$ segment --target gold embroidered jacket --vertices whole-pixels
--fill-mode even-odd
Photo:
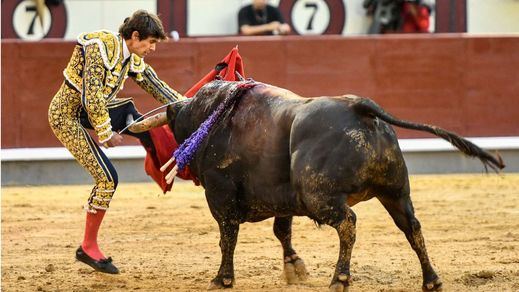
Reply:
[[[122,37],[110,31],[103,30],[94,32],[78,35],[78,43],[75,47],[71,58],[63,73],[67,84],[77,90],[81,95],[82,106],[86,111],[99,139],[100,143],[108,141],[113,135],[108,112],[108,108],[122,103],[120,99],[116,98],[117,94],[123,87],[124,83],[128,76],[132,77],[140,87],[152,95],[155,99],[164,104],[184,97],[171,88],[157,77],[155,71],[138,56],[133,53],[123,64],[123,54]]]

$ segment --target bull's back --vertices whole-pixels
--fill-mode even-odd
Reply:
[[[272,156],[287,155],[289,136],[292,122],[300,106],[304,104],[304,99],[295,95],[288,97],[285,91],[281,91],[274,87],[261,84],[246,93],[241,99],[235,108],[231,123],[232,141],[231,146],[243,146],[235,149],[256,163],[258,158],[268,159]]]
[[[289,182],[290,157],[289,152],[290,132],[294,118],[299,108],[304,104],[305,100],[295,95],[287,97],[286,92],[278,90],[274,87],[260,85],[248,92],[241,99],[232,117],[231,126],[231,137],[229,145],[234,153],[240,157],[243,168],[253,176],[250,180],[261,181],[261,185],[274,185]]]

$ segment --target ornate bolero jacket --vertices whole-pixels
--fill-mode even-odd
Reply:
[[[93,32],[80,34],[77,39],[78,43],[75,47],[71,58],[63,73],[67,84],[81,94],[81,104],[88,114],[90,121],[96,132],[100,143],[108,141],[113,135],[108,112],[108,108],[122,104],[121,99],[116,98],[118,92],[123,88],[125,80],[130,76],[142,88],[153,96],[158,101],[165,104],[184,97],[158,78],[152,67],[145,63],[143,59],[133,53],[127,60],[123,61],[123,37],[111,31],[103,30]]]

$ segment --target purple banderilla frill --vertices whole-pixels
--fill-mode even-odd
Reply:
[[[191,161],[202,142],[208,135],[213,126],[217,124],[225,110],[229,109],[246,91],[256,85],[254,82],[240,83],[235,90],[221,103],[218,106],[204,122],[200,125],[198,129],[175,150],[173,154],[177,165],[180,171]]]

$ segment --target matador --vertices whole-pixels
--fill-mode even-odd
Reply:
[[[140,116],[131,98],[117,98],[117,94],[123,89],[125,80],[129,77],[161,103],[166,104],[184,97],[158,78],[152,67],[144,62],[144,56],[155,49],[155,43],[162,39],[166,39],[160,20],[154,15],[140,9],[131,18],[127,18],[118,33],[104,30],[80,34],[70,60],[63,72],[65,80],[51,102],[48,113],[50,125],[55,135],[74,157],[93,177],[95,184],[85,205],[87,212],[85,235],[83,242],[76,252],[76,258],[88,264],[99,271],[109,273],[118,273],[118,269],[111,263],[111,258],[104,257],[97,245],[97,232],[118,184],[118,175],[113,165],[101,149],[98,143],[108,147],[114,141],[118,131],[125,127],[128,113],[135,118]],[[148,133],[134,134],[144,144],[151,143]],[[90,135],[86,128],[92,128],[97,136],[97,143]]]

